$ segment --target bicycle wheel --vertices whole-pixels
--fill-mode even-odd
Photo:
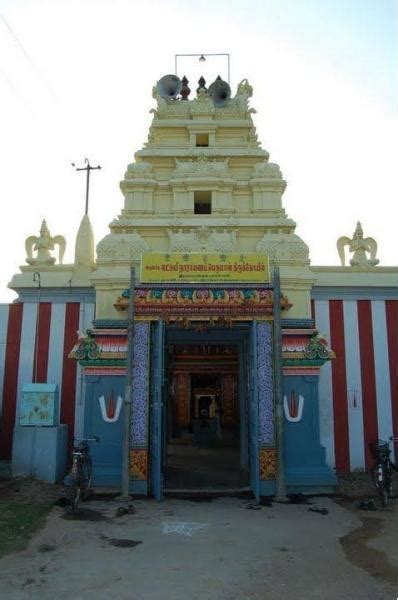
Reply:
[[[80,472],[79,474],[78,472],[74,478],[71,488],[70,496],[71,502],[72,511],[74,512],[77,511],[78,507],[81,497],[82,490],[81,487],[81,479]]]
[[[384,485],[383,487],[379,489],[382,505],[384,507],[386,507],[388,503],[388,499],[389,495],[388,496],[388,491]]]
[[[387,503],[388,499],[388,494],[386,489],[385,480],[385,476],[383,467],[378,463],[371,469],[371,474],[373,482],[377,490],[381,500],[382,506],[385,507]]]
[[[88,496],[91,488],[92,480],[92,461],[90,456],[86,456],[83,464],[82,465],[82,486],[81,495],[82,499],[86,499]]]
[[[379,478],[379,465],[377,464],[373,466],[371,470],[371,475],[373,483],[379,492],[380,483]]]
[[[385,487],[387,491],[388,497],[391,498],[393,497],[393,486],[392,471],[391,466],[392,465],[388,464],[386,472],[386,476]]]

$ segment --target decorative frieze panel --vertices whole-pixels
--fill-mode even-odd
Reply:
[[[226,253],[235,251],[237,246],[236,237],[236,231],[228,231],[226,228],[222,231],[213,231],[209,237],[208,244],[208,251],[213,252],[224,252]]]
[[[167,232],[169,239],[169,248],[170,252],[198,252],[201,248],[200,242],[195,231],[196,230],[184,231],[181,229],[175,231],[169,230]]]
[[[132,398],[133,398],[131,433],[132,446],[146,445],[148,437],[148,406],[149,384],[149,355],[150,333],[150,323],[146,322],[140,322],[135,324],[134,330],[133,373]]]
[[[274,163],[264,162],[259,162],[254,165],[253,172],[254,178],[259,179],[282,179],[281,171],[279,165]]]
[[[202,155],[194,159],[190,159],[186,161],[181,161],[176,159],[175,177],[188,176],[207,176],[205,175],[214,176],[224,176],[228,174],[228,159],[220,161],[213,159],[209,159],[206,155]]]
[[[276,478],[277,470],[277,454],[275,448],[261,448],[259,456],[260,476],[260,480],[273,480]]]
[[[101,240],[97,246],[97,254],[98,262],[130,261],[139,259],[142,253],[150,249],[148,244],[140,234],[135,230],[131,233],[113,233],[109,234]]]
[[[129,471],[131,479],[145,481],[147,480],[149,471],[148,466],[148,450],[140,448],[130,450],[130,467]]]
[[[142,161],[144,162],[133,163],[129,164],[126,171],[125,176],[125,180],[146,179],[153,179],[153,167],[151,163]]]
[[[210,288],[174,287],[140,287],[135,290],[135,314],[139,317],[184,318],[207,317],[211,319],[249,317],[257,316],[262,317],[271,316],[273,311],[273,301],[272,290],[265,288],[230,288],[214,287]],[[129,302],[129,291],[125,290],[114,305],[117,310],[126,310]],[[291,306],[285,296],[281,300],[281,310],[287,310]]]
[[[257,324],[257,353],[258,375],[259,420],[260,445],[271,444],[274,442],[274,422],[273,399],[273,365],[272,358],[273,354],[272,343],[272,324],[269,322],[262,322]]]
[[[292,263],[309,264],[309,248],[301,238],[294,234],[270,233],[266,233],[256,246],[256,251],[267,253],[271,260],[275,260],[281,263],[282,261]]]
[[[168,235],[170,242],[169,252],[200,252],[204,250],[208,252],[234,252],[237,246],[236,237],[236,232],[225,229],[221,231],[215,230],[211,230],[205,226],[187,231],[182,229],[176,230],[168,230]]]

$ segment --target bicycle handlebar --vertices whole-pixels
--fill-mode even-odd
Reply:
[[[100,438],[98,436],[94,435],[90,438],[74,438],[74,441],[77,442],[88,442],[92,441],[99,442],[100,440]]]

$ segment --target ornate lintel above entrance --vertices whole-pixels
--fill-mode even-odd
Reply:
[[[136,288],[134,298],[134,308],[136,317],[143,317],[147,319],[168,318],[196,318],[200,317],[211,318],[271,318],[273,313],[273,293],[271,287],[266,285],[260,286],[213,286],[165,285],[161,286],[140,286]],[[129,292],[127,288],[118,298],[114,306],[119,311],[124,311],[128,308],[129,300]],[[281,309],[286,312],[291,306],[287,298],[283,297],[281,301]]]

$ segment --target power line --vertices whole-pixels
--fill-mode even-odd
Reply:
[[[41,71],[31,57],[18,37],[4,16],[0,12],[0,18],[3,22],[9,33],[20,50],[33,71],[34,71],[36,75],[41,81],[44,84],[54,101],[58,101],[56,95],[48,82]]]
[[[14,96],[20,100],[25,106],[25,107],[30,113],[33,118],[37,117],[36,113],[32,109],[31,105],[26,97],[19,88],[19,87],[15,85],[1,67],[0,69],[0,76],[8,87]]]

